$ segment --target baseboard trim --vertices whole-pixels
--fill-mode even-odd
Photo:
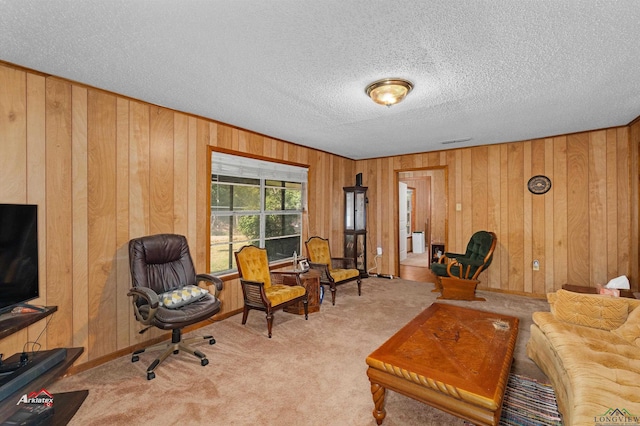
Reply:
[[[71,367],[65,373],[64,377],[71,376],[88,370],[123,356],[133,353],[133,352],[171,339],[171,332],[163,335],[116,351],[108,354]],[[182,332],[186,333],[191,332],[214,323],[228,318],[242,312],[242,308],[217,315],[209,319],[193,325],[184,328]]]

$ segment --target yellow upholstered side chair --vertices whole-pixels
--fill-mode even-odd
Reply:
[[[271,272],[269,268],[267,250],[249,244],[235,253],[236,261],[243,293],[244,301],[242,324],[246,324],[249,310],[254,309],[266,312],[266,317],[268,329],[268,337],[272,338],[273,312],[303,300],[305,319],[308,319],[308,308],[307,291],[299,282],[298,274],[294,272]]]
[[[328,240],[314,235],[305,242],[310,268],[318,270],[321,275],[321,284],[328,284],[331,291],[332,303],[335,306],[336,287],[337,285],[356,280],[358,288],[358,295],[361,295],[361,280],[360,271],[355,268],[355,263],[354,259],[348,258],[332,258]]]

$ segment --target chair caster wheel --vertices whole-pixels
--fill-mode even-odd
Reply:
[[[174,349],[173,354],[178,354],[179,352],[179,350],[175,350]]]
[[[147,372],[147,380],[151,380],[155,378],[155,373],[153,372]]]
[[[201,362],[201,366],[205,366],[209,364],[209,360],[205,358],[206,359],[202,359]]]
[[[209,344],[212,345],[216,343],[216,342],[215,338],[211,338],[209,341]]]
[[[132,360],[131,361],[132,363],[135,362],[139,361],[139,357],[136,355],[137,356],[132,356]]]

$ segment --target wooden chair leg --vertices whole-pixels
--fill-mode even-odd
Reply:
[[[266,316],[267,323],[268,329],[268,337],[271,338],[272,336],[273,315],[271,312],[270,312],[268,312]]]
[[[247,320],[249,309],[245,304],[243,311],[242,324],[245,325]]]
[[[305,317],[305,320],[308,320],[308,300],[306,297],[303,301],[303,305]]]
[[[332,299],[332,305],[336,306],[335,305],[336,289],[336,287],[335,286],[331,286],[330,288]]]
[[[442,292],[442,288],[441,277],[437,276],[434,284],[435,286],[435,288],[431,291],[434,292]]]
[[[358,295],[361,296],[361,278],[359,278],[357,279]]]

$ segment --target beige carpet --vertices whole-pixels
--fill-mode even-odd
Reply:
[[[400,264],[404,266],[422,267],[426,268],[430,267],[431,262],[430,259],[430,255],[427,253],[418,254],[411,252],[407,254],[407,258],[401,261]]]
[[[320,311],[309,315],[309,319],[280,311],[276,313],[272,340],[266,337],[266,323],[263,312],[251,311],[246,327],[241,325],[241,314],[199,329],[193,334],[212,333],[218,342],[211,347],[204,341],[199,347],[209,357],[210,365],[202,367],[196,358],[184,354],[170,357],[156,370],[157,378],[147,382],[145,370],[155,355],[142,353],[140,362],[132,363],[128,355],[88,371],[61,380],[47,389],[53,393],[89,389],[88,397],[73,419],[71,425],[301,425],[375,425],[370,385],[366,375],[366,356],[415,316],[435,301],[437,293],[432,293],[433,285],[396,279],[369,278],[362,282],[362,296],[358,297],[355,282],[339,286],[335,306],[325,300]],[[545,381],[547,377],[526,357],[525,350],[533,310],[548,310],[546,301],[481,291],[487,302],[442,301],[520,317],[520,330],[512,372]],[[464,425],[462,420],[390,391],[387,395],[385,426],[404,425]]]

